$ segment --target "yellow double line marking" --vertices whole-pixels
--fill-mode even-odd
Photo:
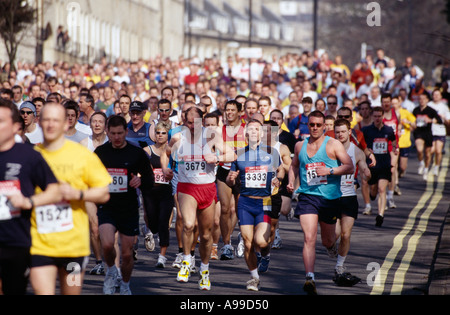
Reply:
[[[428,222],[431,215],[436,208],[442,198],[445,185],[445,179],[447,174],[449,162],[449,139],[446,140],[446,155],[442,162],[440,172],[438,177],[436,190],[434,190],[434,185],[433,176],[429,175],[425,192],[424,193],[417,204],[410,213],[409,217],[402,230],[393,240],[393,246],[387,255],[383,264],[377,274],[375,281],[376,285],[372,288],[371,295],[379,295],[384,292],[385,284],[387,277],[389,271],[392,267],[398,254],[403,247],[403,242],[405,238],[414,227],[417,216],[420,210],[423,209],[427,201],[432,197],[426,209],[422,214],[418,225],[408,242],[406,251],[401,261],[400,265],[395,273],[392,287],[390,293],[392,295],[400,295],[402,291],[406,273],[408,270],[417,247],[420,238],[427,228]]]

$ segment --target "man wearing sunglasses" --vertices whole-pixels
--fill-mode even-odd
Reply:
[[[300,222],[304,235],[303,259],[306,273],[306,280],[303,289],[312,296],[317,294],[314,275],[315,257],[315,245],[317,238],[318,222],[320,226],[322,243],[327,249],[330,257],[336,257],[337,253],[335,233],[340,198],[342,194],[340,188],[341,176],[353,173],[354,167],[351,159],[340,141],[324,135],[325,117],[321,111],[313,111],[308,118],[308,126],[310,133],[310,137],[296,144],[294,156],[289,172],[289,183],[286,190],[293,193],[295,180],[299,175],[300,183],[298,201],[295,216],[300,218]]]
[[[25,134],[32,144],[39,144],[43,143],[43,133],[41,128],[36,122],[36,108],[35,104],[29,101],[25,101],[20,107],[20,114],[24,120],[25,124]]]

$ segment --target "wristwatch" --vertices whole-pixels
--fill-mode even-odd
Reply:
[[[330,175],[333,175],[334,173],[334,169],[332,168],[330,168]]]

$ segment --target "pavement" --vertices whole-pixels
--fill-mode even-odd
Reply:
[[[430,272],[430,282],[428,292],[429,295],[450,295],[450,205],[446,217],[442,225],[441,232],[437,244],[432,266]]]

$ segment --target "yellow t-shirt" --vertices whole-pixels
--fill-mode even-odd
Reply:
[[[84,201],[70,201],[70,205],[67,201],[57,205],[38,207],[32,211],[31,222],[31,233],[32,241],[31,254],[53,257],[81,257],[90,255],[90,237],[89,220]],[[64,145],[56,151],[47,151],[41,144],[35,149],[40,152],[51,168],[58,181],[68,183],[76,189],[85,190],[89,188],[107,187],[111,181],[111,177],[98,157],[83,146],[66,139]]]
[[[399,148],[407,148],[411,146],[412,145],[411,140],[411,123],[414,123],[416,121],[416,117],[410,112],[406,109],[402,108],[400,108],[400,120],[402,128],[401,129],[399,141]],[[409,121],[410,123],[404,124],[401,120],[405,119]]]

